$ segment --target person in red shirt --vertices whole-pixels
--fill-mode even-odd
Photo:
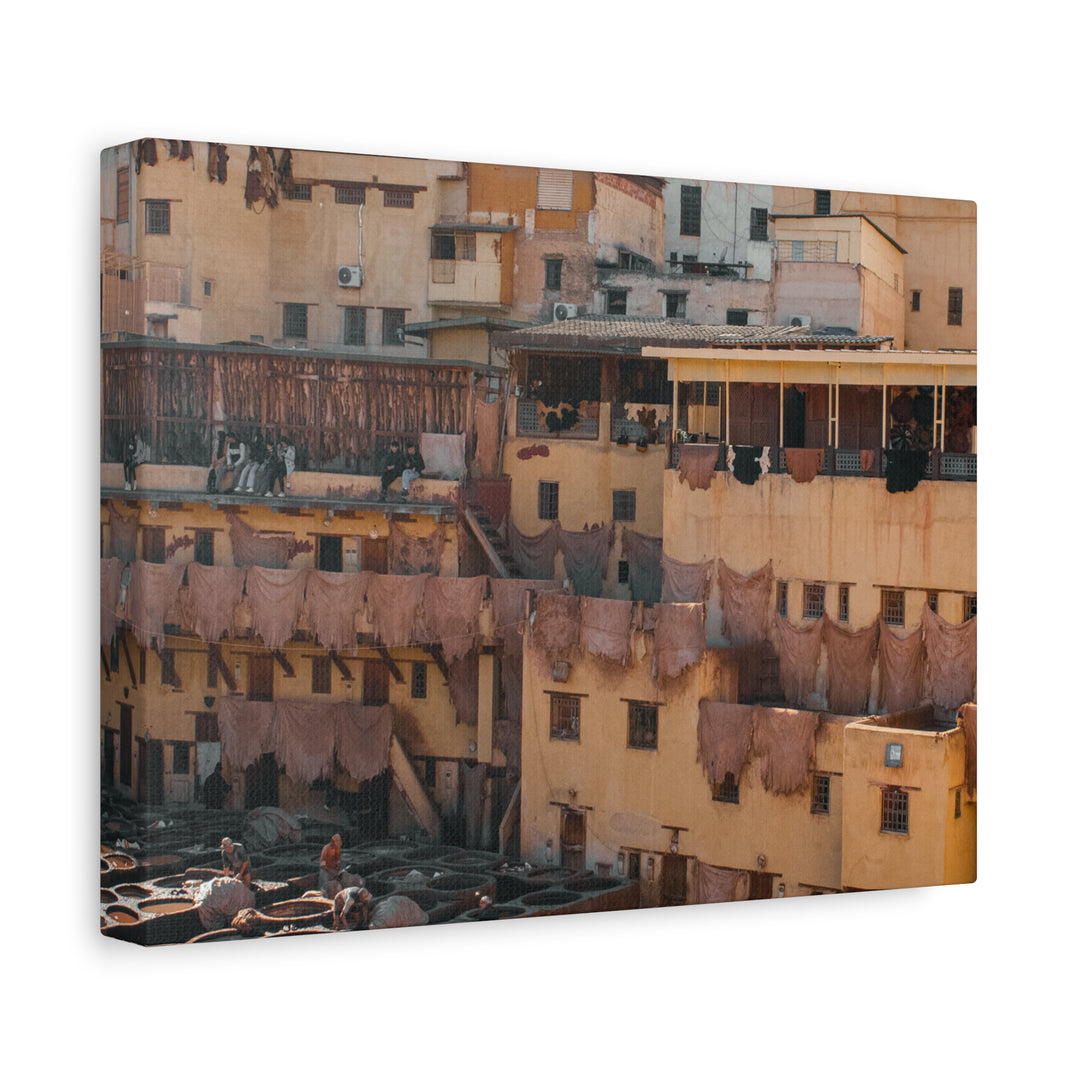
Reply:
[[[322,850],[320,857],[318,882],[320,891],[329,898],[333,898],[342,886],[340,879],[341,871],[342,843],[340,835],[335,833],[329,842]]]

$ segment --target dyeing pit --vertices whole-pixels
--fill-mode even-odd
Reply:
[[[142,886],[133,884],[118,885],[114,889],[118,896],[129,898],[145,898],[151,896],[151,890]]]
[[[526,877],[537,886],[542,886],[548,884],[563,884],[569,879],[580,874],[580,871],[562,867],[544,867],[527,871]]]
[[[538,885],[535,881],[516,876],[502,875],[496,877],[495,890],[495,900],[500,903],[516,900],[525,895],[536,891]]]
[[[521,903],[528,906],[549,909],[558,908],[579,902],[582,898],[581,894],[563,889],[552,888],[528,894],[520,898]]]
[[[119,925],[132,925],[137,924],[140,920],[140,915],[135,911],[130,908],[120,905],[112,905],[106,908],[106,914],[110,920]]]
[[[118,897],[116,893],[106,888],[101,888],[100,892],[101,898],[101,903],[106,904],[114,904],[118,901]]]
[[[139,909],[146,914],[156,916],[174,914],[191,910],[195,905],[193,900],[179,897],[148,900],[138,904]]]
[[[138,860],[137,865],[140,878],[144,880],[158,877],[164,874],[173,874],[179,872],[183,867],[183,862],[176,854],[157,854]]]
[[[170,889],[183,887],[186,882],[191,881],[204,882],[222,876],[221,871],[204,868],[192,868],[183,873],[154,879],[150,884],[158,889]]]
[[[625,887],[625,883],[618,879],[591,877],[573,878],[566,882],[566,887],[581,893],[595,893]]]
[[[479,874],[459,873],[450,873],[434,879],[430,882],[428,887],[441,894],[445,894],[451,897],[465,899],[469,898],[474,892],[487,893],[494,888],[494,881],[488,876]]]
[[[378,871],[373,877],[373,880],[386,883],[393,886],[403,886],[411,888],[427,888],[435,873],[446,872],[430,866],[399,866],[392,869]],[[415,879],[406,880],[412,872],[422,874],[425,880],[421,882]]]
[[[484,911],[482,919],[480,909],[476,909],[465,912],[464,918],[470,921],[487,921],[518,918],[526,914],[526,909],[518,905],[496,904]],[[486,913],[494,911],[494,915]]]
[[[465,868],[477,868],[488,869],[506,860],[496,853],[473,851],[462,851],[444,856],[439,861],[448,867]]]

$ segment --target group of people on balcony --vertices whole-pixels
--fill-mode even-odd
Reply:
[[[274,496],[283,497],[291,484],[291,477],[296,465],[296,447],[285,435],[274,442],[258,443],[250,448],[232,432],[221,432],[217,437],[207,478],[207,492],[225,492]],[[223,487],[225,475],[232,474],[232,485],[228,488]]]

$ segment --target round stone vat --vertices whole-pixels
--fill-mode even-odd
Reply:
[[[437,878],[433,878],[428,887],[436,892],[449,898],[468,900],[477,892],[490,895],[494,890],[495,883],[492,876],[478,873],[451,872]]]
[[[230,926],[217,930],[201,933],[189,939],[187,943],[201,943],[221,941],[243,940],[246,936]]]
[[[325,898],[300,898],[271,904],[260,911],[246,909],[236,919],[243,921],[242,932],[257,934],[279,934],[287,928],[291,930],[320,926],[331,926],[334,902]]]
[[[199,868],[191,868],[179,874],[171,875],[154,879],[149,884],[158,889],[171,889],[183,887],[186,882],[193,881],[202,882],[222,876],[222,871],[201,867]]]
[[[493,921],[518,918],[526,914],[526,908],[516,904],[495,904],[483,910],[475,909],[466,911],[463,916],[465,920],[478,922]]]
[[[529,893],[537,891],[537,883],[529,878],[513,874],[500,874],[495,877],[495,901],[502,903],[515,900]]]
[[[432,846],[422,846],[417,848],[412,856],[418,861],[442,860],[451,855],[462,853],[463,849],[459,847],[450,845],[436,845]]]
[[[137,862],[139,880],[145,880],[157,878],[164,875],[174,874],[183,869],[183,860],[174,853],[160,853],[141,858]]]
[[[117,904],[106,907],[105,915],[114,923],[124,926],[134,925],[141,921],[139,912],[127,906]]]
[[[366,880],[369,890],[373,882],[385,883],[393,887],[410,888],[427,888],[436,873],[446,873],[435,866],[420,865],[422,866],[399,866],[379,871]],[[423,879],[416,877],[410,875],[421,875]]]
[[[593,875],[570,878],[565,884],[567,888],[581,893],[592,894],[625,887],[626,882],[616,878],[602,878]]]
[[[106,888],[101,888],[100,892],[102,904],[115,904],[118,900],[117,894],[111,890]]]
[[[563,867],[550,866],[552,867],[535,868],[526,872],[527,877],[538,887],[557,883],[562,884],[571,878],[581,875],[581,871]]]
[[[438,860],[446,866],[462,869],[489,869],[504,861],[504,857],[492,852],[472,851],[463,850],[442,857]]]
[[[172,897],[163,897],[145,900],[138,903],[139,910],[149,916],[161,916],[175,914],[192,910],[195,905],[195,901],[187,897],[176,896]]]
[[[578,903],[582,900],[582,894],[562,888],[550,888],[521,896],[520,901],[521,905],[535,909],[539,909],[555,913],[560,909],[568,907]]]
[[[123,884],[113,887],[118,896],[127,899],[139,899],[146,898],[152,895],[152,890],[144,886],[136,884]]]
[[[110,886],[115,883],[134,880],[138,874],[137,860],[132,856],[124,853],[114,852],[102,858],[102,863],[108,868],[102,870],[101,885]]]

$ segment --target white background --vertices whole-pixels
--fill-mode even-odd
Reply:
[[[1028,3],[1001,20],[940,3],[716,5],[689,0],[677,5],[380,4],[347,6],[194,4],[45,7],[6,16],[4,188],[5,408],[19,418],[6,436],[4,572],[15,588],[5,621],[4,680],[18,691],[5,716],[3,939],[9,1074],[186,1076],[385,1069],[397,1075],[581,1075],[584,1068],[677,1074],[956,1076],[1052,1067],[1071,1028],[1077,936],[1069,917],[1077,857],[1066,800],[1076,767],[1076,708],[1065,651],[1075,575],[1067,574],[1076,456],[1064,439],[1075,395],[1073,309],[1063,301],[1074,241],[1057,210],[1076,203],[1063,167],[1075,129],[1069,31],[1046,3]],[[98,151],[144,135],[975,199],[979,205],[980,481],[980,763],[979,882],[971,886],[336,937],[221,947],[142,950],[100,938],[96,910],[98,727],[97,655]]]

